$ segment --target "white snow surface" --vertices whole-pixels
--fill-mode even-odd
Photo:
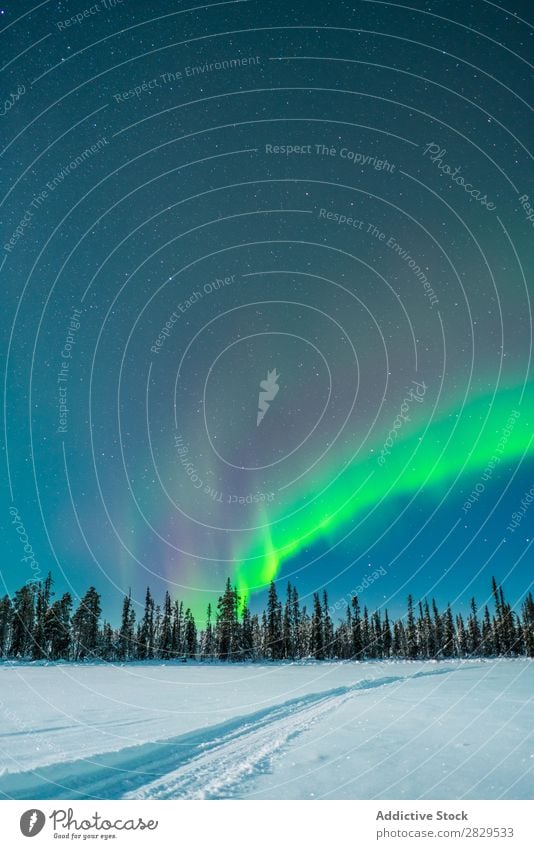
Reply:
[[[210,799],[233,798],[274,799],[531,799],[534,795],[534,661],[501,659],[484,661],[261,664],[132,663],[121,665],[87,664],[0,664],[0,798],[31,799]]]

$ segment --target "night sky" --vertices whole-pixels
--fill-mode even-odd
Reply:
[[[147,582],[159,598],[167,588],[201,613],[230,577],[255,608],[271,579],[295,582],[306,604],[312,591],[326,586],[333,604],[363,584],[362,603],[400,609],[408,592],[463,606],[473,593],[484,604],[493,573],[515,603],[531,585],[534,463],[531,300],[534,222],[532,84],[530,2],[425,2],[236,0],[190,5],[164,0],[100,0],[94,3],[15,0],[1,5],[1,273],[4,382],[2,592],[53,571],[56,594],[70,589],[76,599],[92,582],[103,594],[104,614],[116,621],[123,592],[142,603]]]

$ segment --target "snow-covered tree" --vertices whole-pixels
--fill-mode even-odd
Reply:
[[[101,612],[101,605],[100,596],[92,585],[82,598],[78,607],[72,618],[74,653],[74,659],[78,660],[96,656],[96,652],[99,633],[99,620]]]

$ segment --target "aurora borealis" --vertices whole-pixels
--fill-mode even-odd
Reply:
[[[510,597],[523,597],[531,582],[531,513],[510,529],[511,518],[532,483],[534,390],[532,382],[532,133],[529,4],[456,3],[270,2],[239,0],[190,7],[166,1],[4,3],[0,20],[3,62],[0,100],[4,386],[4,518],[2,581],[7,592],[51,568],[59,591],[78,593],[92,581],[104,595],[104,614],[112,615],[127,589],[141,605],[146,586],[188,596],[200,616],[230,576],[252,605],[271,579],[295,582],[303,599],[324,586],[334,601],[379,567],[383,576],[365,591],[365,605],[402,604],[407,591],[463,602],[473,593],[483,599],[492,573],[507,583]],[[25,560],[8,510],[15,508],[32,552],[32,569]]]
[[[286,522],[283,515],[279,521],[282,526],[289,524],[289,532],[282,531],[277,543],[275,511],[271,511],[264,538],[258,546],[259,567],[255,570],[246,559],[241,581],[245,594],[252,580],[258,585],[275,578],[283,561],[315,540],[325,538],[334,545],[344,525],[367,511],[383,507],[393,522],[402,521],[402,512],[395,508],[395,500],[416,495],[423,487],[428,499],[443,500],[453,480],[463,474],[468,479],[476,480],[472,494],[462,504],[461,513],[466,515],[478,500],[497,467],[519,461],[532,455],[534,448],[531,420],[520,422],[521,413],[510,405],[519,393],[505,390],[497,399],[482,398],[471,404],[463,423],[453,415],[457,422],[456,427],[450,425],[451,416],[423,428],[404,440],[400,437],[397,448],[377,472],[376,449],[370,448],[371,456],[360,462],[351,463],[333,484],[334,494],[329,493],[329,482],[311,504],[304,495],[298,509],[305,512],[305,520]],[[530,386],[528,394],[521,393],[526,410],[532,409],[532,391]],[[484,434],[498,434],[493,445]],[[333,502],[337,507],[332,512],[326,505]],[[504,420],[505,425],[499,435],[499,426]],[[284,533],[289,541],[284,544]]]

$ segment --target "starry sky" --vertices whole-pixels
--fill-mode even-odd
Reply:
[[[57,594],[69,589],[77,598],[91,582],[103,593],[104,615],[115,619],[124,591],[141,605],[146,587],[187,599],[199,615],[218,595],[228,574],[255,608],[271,580],[296,583],[305,604],[314,590],[326,588],[334,605],[359,586],[363,604],[400,609],[408,592],[466,605],[472,593],[484,604],[492,574],[505,583],[512,603],[531,587],[533,500],[532,288],[534,217],[531,24],[528,3],[345,0],[234,0],[199,4],[166,0],[98,0],[94,3],[15,0],[0,6],[2,61],[0,117],[3,413],[1,590],[9,591],[52,570]]]

